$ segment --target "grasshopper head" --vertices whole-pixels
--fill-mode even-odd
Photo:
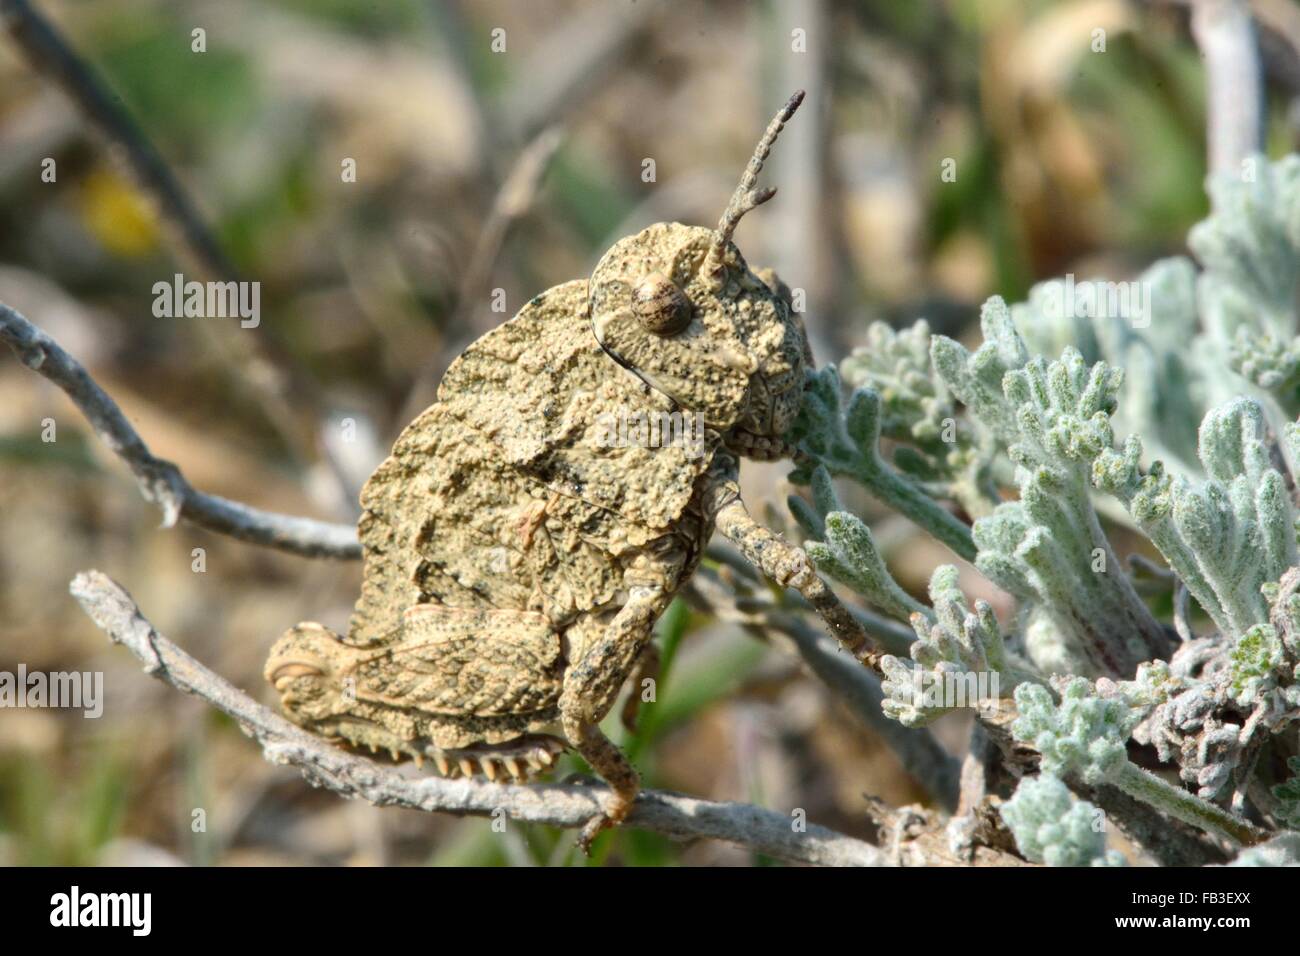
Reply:
[[[779,438],[793,420],[801,402],[805,366],[812,364],[805,333],[773,275],[767,282],[751,271],[730,237],[743,214],[771,197],[776,190],[755,190],[756,177],[778,133],[803,99],[798,92],[770,124],[716,230],[663,222],[616,243],[600,260],[590,282],[590,309],[594,334],[606,353],[685,409],[702,415],[707,426],[719,432],[733,451],[755,458],[776,458],[785,454]]]

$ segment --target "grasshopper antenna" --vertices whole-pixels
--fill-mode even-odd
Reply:
[[[797,110],[806,95],[802,89],[793,94],[773,119],[757,145],[727,206],[719,222],[709,256],[715,261],[721,261],[722,256],[740,220],[747,212],[771,199],[777,191],[775,187],[756,189],[757,178],[773,146],[784,126]]]

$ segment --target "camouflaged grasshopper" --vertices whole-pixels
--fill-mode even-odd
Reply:
[[[715,527],[776,583],[798,587],[818,607],[832,600],[801,551],[753,522],[738,495],[738,456],[771,460],[787,454],[780,437],[798,412],[811,356],[804,330],[775,274],[751,272],[730,238],[743,215],[775,194],[755,184],[771,146],[803,98],[793,95],[763,135],[716,229],[659,223],[617,243],[603,256],[590,279],[561,284],[532,299],[515,317],[477,340],[448,368],[435,403],[406,428],[362,491],[359,532],[364,551],[364,583],[346,638],[312,622],[293,627],[275,644],[265,670],[293,721],[338,742],[434,762],[444,775],[525,778],[550,766],[567,745],[575,749],[613,788],[604,814],[585,825],[580,846],[627,815],[639,787],[638,774],[598,726],[631,674],[639,676],[623,717],[631,726],[641,678],[655,672],[652,626],[695,569]],[[679,441],[609,441],[611,417],[675,415],[701,429],[702,447]]]

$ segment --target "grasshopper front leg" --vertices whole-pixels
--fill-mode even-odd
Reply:
[[[828,625],[839,642],[858,659],[879,671],[879,652],[858,621],[816,573],[804,550],[791,544],[753,519],[742,500],[738,480],[738,462],[731,454],[723,452],[718,454],[707,476],[703,499],[706,516],[713,520],[717,531],[737,546],[743,556],[768,577],[782,587],[791,587],[798,591]]]

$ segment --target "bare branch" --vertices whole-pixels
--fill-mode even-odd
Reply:
[[[948,822],[934,811],[914,806],[893,809],[877,798],[868,797],[869,812],[880,826],[880,839],[891,866],[973,866],[978,867],[1001,866],[1031,866],[1015,850],[1013,837],[1006,830],[993,806],[986,802],[980,804],[971,818],[970,832],[976,839],[958,842],[949,831]]]
[[[86,571],[76,575],[69,590],[92,620],[116,642],[124,645],[141,661],[146,672],[185,692],[200,697],[235,719],[246,733],[259,742],[268,761],[295,766],[309,782],[350,798],[361,798],[373,804],[463,815],[489,816],[501,810],[512,819],[564,827],[579,827],[601,810],[608,789],[602,786],[546,785],[511,785],[427,776],[413,777],[328,745],[258,703],[167,640],[144,617],[128,593],[100,571]],[[817,865],[883,865],[883,853],[872,845],[810,823],[804,832],[796,832],[788,815],[750,805],[712,802],[660,791],[642,791],[625,825],[657,832],[676,840],[719,839],[782,859]]]
[[[361,554],[354,527],[269,512],[195,490],[172,462],[155,457],[113,399],[91,377],[84,367],[46,334],[13,309],[0,302],[0,338],[11,347],[21,362],[61,388],[83,413],[100,439],[131,468],[146,499],[163,509],[163,527],[173,526],[178,519],[239,539],[309,557],[357,559]]]

